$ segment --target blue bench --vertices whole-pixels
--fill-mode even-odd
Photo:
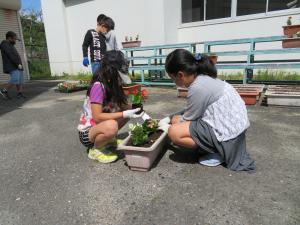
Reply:
[[[281,54],[300,53],[300,48],[296,48],[256,50],[256,46],[258,43],[281,42],[287,38],[284,36],[273,36],[269,37],[237,39],[219,41],[215,41],[192,43],[188,43],[169,45],[150,46],[134,48],[128,48],[124,49],[126,55],[131,62],[131,66],[129,67],[129,71],[141,71],[141,78],[140,83],[147,85],[174,85],[174,83],[167,79],[162,79],[164,82],[145,81],[145,71],[163,71],[165,70],[163,62],[168,54],[163,54],[163,50],[170,50],[179,48],[183,48],[195,53],[198,45],[204,45],[204,54],[210,55],[211,54],[215,54],[218,56],[246,56],[246,60],[242,61],[218,61],[217,66],[218,69],[244,69],[244,74],[243,83],[247,83],[253,75],[253,69],[300,69],[300,59],[284,60],[255,60],[255,56],[262,55]],[[222,51],[212,52],[212,47],[221,46],[233,46],[239,44],[248,45],[249,50],[233,51]],[[142,56],[134,56],[138,52],[142,53]]]

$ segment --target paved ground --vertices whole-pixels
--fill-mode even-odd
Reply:
[[[29,98],[25,101],[15,99],[11,101],[0,100],[0,225],[43,225],[110,225],[194,225],[198,224],[225,225],[231,224],[238,225],[293,225],[300,224],[300,108],[283,108],[254,106],[248,108],[251,125],[247,136],[248,150],[256,162],[258,171],[254,174],[232,172],[223,167],[209,168],[197,165],[197,153],[177,150],[167,150],[155,168],[148,172],[132,172],[125,165],[124,158],[111,165],[103,165],[88,159],[85,150],[80,144],[77,136],[76,127],[84,92],[69,94],[55,93],[52,88],[56,83],[34,83],[29,85],[27,94]],[[145,105],[146,110],[154,117],[160,118],[181,108],[184,103],[184,99],[178,99],[174,90],[150,88],[150,98]]]

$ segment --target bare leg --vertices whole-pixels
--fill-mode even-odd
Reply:
[[[180,146],[193,149],[197,147],[197,145],[191,137],[189,130],[189,128],[190,122],[184,122],[180,123],[177,123],[172,125],[169,129],[168,134],[173,143]]]
[[[89,136],[90,141],[94,144],[96,148],[100,148],[104,146],[107,142],[116,136],[118,131],[118,124],[116,120],[106,120],[94,126],[90,129]]]

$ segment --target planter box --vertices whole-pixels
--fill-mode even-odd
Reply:
[[[300,38],[289,38],[282,40],[282,47],[285,48],[300,48]]]
[[[216,55],[211,55],[207,57],[215,64],[217,64],[218,58],[218,56]]]
[[[129,48],[140,47],[141,45],[141,41],[130,41],[126,42],[122,42],[123,49],[124,48]]]
[[[130,140],[130,136],[129,136],[124,140],[122,144],[118,146],[118,150],[120,150],[124,151],[125,155],[125,159],[130,169],[136,171],[149,171],[153,163],[159,154],[162,150],[164,145],[167,138],[167,133],[166,131],[161,134],[161,135],[152,145],[151,147],[145,148],[147,147],[127,146],[127,144]]]
[[[288,38],[292,38],[294,34],[296,34],[299,30],[300,32],[300,24],[295,25],[283,26],[283,30],[284,36],[285,34]]]
[[[267,98],[267,101],[268,105],[290,106],[300,106],[300,86],[279,85],[270,85],[267,90],[265,94]]]
[[[257,100],[257,98],[259,94],[259,92],[240,92],[239,94],[244,101],[246,105],[255,105]]]
[[[135,90],[139,90],[137,91],[141,90],[141,87],[143,87],[139,84],[134,84],[125,86],[122,87],[125,94],[127,97],[129,94],[129,93]]]
[[[186,98],[188,93],[188,89],[186,88],[177,87],[178,95],[176,96]]]

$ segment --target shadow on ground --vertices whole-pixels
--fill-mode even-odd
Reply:
[[[24,99],[19,99],[16,97],[17,93],[14,87],[10,90],[9,91],[9,95],[12,99],[7,100],[0,96],[0,116],[4,114],[20,108],[22,105],[45,92],[49,91],[49,90],[54,88],[59,82],[60,81],[44,81],[46,82],[40,81],[30,81],[24,85],[24,95],[27,97]]]

